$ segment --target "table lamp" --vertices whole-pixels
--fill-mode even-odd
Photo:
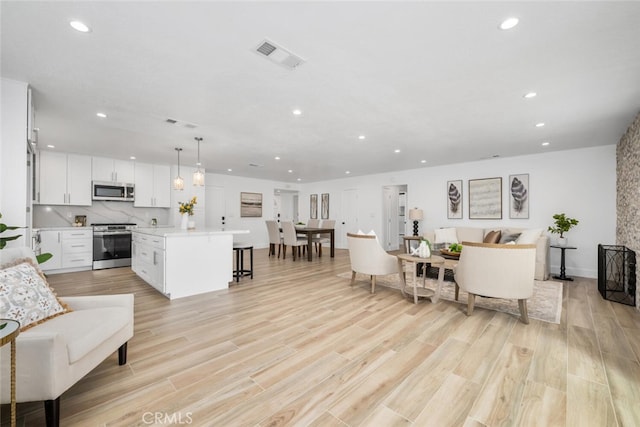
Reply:
[[[423,210],[419,209],[416,207],[417,208],[410,209],[409,212],[409,219],[414,221],[413,222],[413,236],[418,236],[418,222],[423,219]]]

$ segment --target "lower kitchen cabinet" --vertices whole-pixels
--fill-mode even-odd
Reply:
[[[92,269],[93,249],[93,232],[92,228],[85,228],[69,227],[67,228],[40,229],[40,253],[52,253],[52,258],[40,265],[42,271],[50,274],[86,270]]]

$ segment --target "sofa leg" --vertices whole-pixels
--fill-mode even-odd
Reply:
[[[520,299],[518,300],[522,323],[529,324],[529,321],[527,307],[527,303],[526,299]]]
[[[372,275],[371,278],[371,292],[372,294],[375,293],[376,280],[376,276],[374,275]]]
[[[350,286],[353,286],[355,282],[356,274],[356,272],[354,271],[352,271],[352,274]]]
[[[471,316],[472,312],[473,313],[475,301],[475,294],[469,293],[468,294],[468,301],[467,312],[467,316]]]
[[[60,396],[54,400],[44,400],[45,415],[46,425],[48,427],[59,427],[60,423],[59,424],[60,413],[59,409],[60,405]]]
[[[119,347],[118,352],[119,365],[125,365],[127,362],[127,342],[124,343],[124,344]]]

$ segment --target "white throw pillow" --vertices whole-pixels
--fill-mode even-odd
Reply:
[[[516,244],[536,244],[538,240],[542,233],[543,229],[540,228],[527,230],[522,231],[522,232],[516,241]]]
[[[440,229],[435,229],[435,243],[459,243],[457,237],[456,228],[442,228]]]

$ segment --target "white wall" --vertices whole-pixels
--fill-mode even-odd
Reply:
[[[213,209],[214,204],[225,206],[226,229],[245,229],[250,231],[249,235],[237,235],[235,240],[253,244],[257,248],[266,248],[268,244],[268,236],[265,223],[266,219],[273,219],[274,193],[275,189],[297,190],[299,186],[277,181],[262,180],[218,174],[207,173],[205,179],[205,186],[215,186],[223,188],[225,200],[207,200],[205,209]],[[262,193],[262,218],[241,218],[240,213],[240,192]]]
[[[566,260],[567,274],[585,277],[597,277],[597,247],[598,243],[615,244],[616,212],[616,162],[615,145],[518,157],[492,159],[469,163],[425,168],[306,184],[301,186],[300,197],[301,218],[309,215],[309,194],[330,193],[330,217],[341,221],[341,195],[344,189],[357,189],[359,209],[358,216],[358,227],[364,231],[375,230],[378,235],[382,233],[383,185],[408,185],[408,207],[418,207],[424,210],[425,218],[420,225],[420,229],[451,226],[541,228],[547,229],[552,223],[552,214],[563,212],[579,220],[580,224],[568,233],[569,244],[579,248],[574,251],[568,251]],[[503,220],[468,220],[468,179],[501,177],[503,181]],[[530,219],[509,219],[509,193],[507,187],[509,175],[529,173]],[[465,218],[458,220],[447,220],[446,182],[459,179],[464,180],[463,208]],[[551,249],[551,273],[557,273],[559,269],[559,250]]]
[[[26,218],[26,208],[31,205],[28,199],[27,180],[27,153],[27,83],[2,78],[0,87],[1,99],[0,119],[1,127],[0,158],[0,212],[3,216],[1,221],[7,225],[24,226],[28,225]],[[29,235],[29,229],[15,232],[23,235],[20,239],[7,243],[12,246],[30,246]]]

